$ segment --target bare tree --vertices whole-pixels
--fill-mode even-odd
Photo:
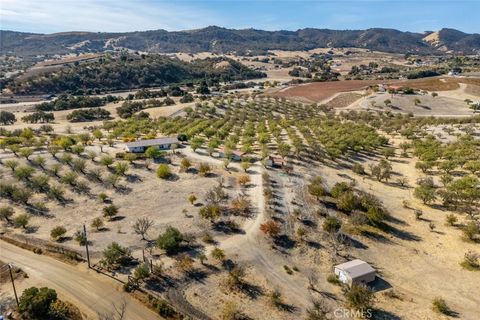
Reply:
[[[150,228],[152,227],[154,223],[153,220],[151,220],[145,217],[146,218],[141,218],[137,219],[134,225],[133,224],[133,229],[136,234],[141,235],[142,239],[142,240],[146,240],[145,237],[145,236]]]
[[[100,320],[121,320],[126,319],[126,315],[127,303],[124,299],[118,304],[112,303],[113,308],[114,310],[108,313],[101,314],[97,314],[99,319]]]

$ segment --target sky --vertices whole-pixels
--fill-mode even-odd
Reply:
[[[391,28],[412,32],[435,31],[445,27],[458,29],[470,33],[480,33],[480,0],[329,0],[212,0],[208,1],[196,0],[174,0],[170,1],[154,0],[0,0],[0,29],[28,32],[49,33],[69,31],[118,32],[164,29],[171,31],[202,28],[211,25],[240,29],[251,28],[270,30],[295,30],[303,28],[354,29],[365,29],[375,27]]]

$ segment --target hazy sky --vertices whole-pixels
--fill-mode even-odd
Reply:
[[[241,0],[213,0],[208,1],[182,0],[167,1],[151,0],[0,0],[0,29],[46,33],[66,31],[110,31],[114,32],[157,29],[176,30],[192,29],[213,25],[235,28],[254,28],[270,30],[294,30],[307,27],[339,29],[362,29],[374,27],[394,28],[399,30],[420,32],[428,30],[437,30],[443,27],[455,28],[463,31],[480,33],[480,0],[405,0],[401,1],[383,0],[338,0],[334,1],[314,0],[259,0],[255,1]]]

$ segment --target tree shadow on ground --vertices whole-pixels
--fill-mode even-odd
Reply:
[[[284,249],[291,249],[295,247],[296,242],[289,237],[289,236],[284,234],[276,237],[273,240],[274,244]]]
[[[374,308],[376,309],[372,309],[372,317],[370,318],[377,320],[401,320],[402,318],[388,311],[382,309],[378,309]]]

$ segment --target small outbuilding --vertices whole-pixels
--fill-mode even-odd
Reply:
[[[179,141],[178,141],[177,137],[160,137],[162,138],[139,140],[132,142],[125,143],[125,149],[127,152],[138,153],[145,152],[146,149],[150,147],[155,147],[161,150],[167,150],[171,149],[174,144],[178,145]]]
[[[285,160],[283,158],[276,156],[269,156],[267,160],[266,161],[266,165],[267,167],[276,168],[283,168],[285,164]]]
[[[238,161],[242,161],[245,155],[245,153],[239,150],[236,150],[226,151],[224,147],[221,147],[216,150],[217,156],[219,158],[224,158],[226,157],[226,153],[230,153],[231,155],[231,159],[229,160]]]
[[[376,276],[375,269],[366,262],[358,259],[350,261],[338,265],[334,267],[334,272],[338,277],[341,282],[347,284],[351,286],[355,284],[366,284],[375,280]]]

